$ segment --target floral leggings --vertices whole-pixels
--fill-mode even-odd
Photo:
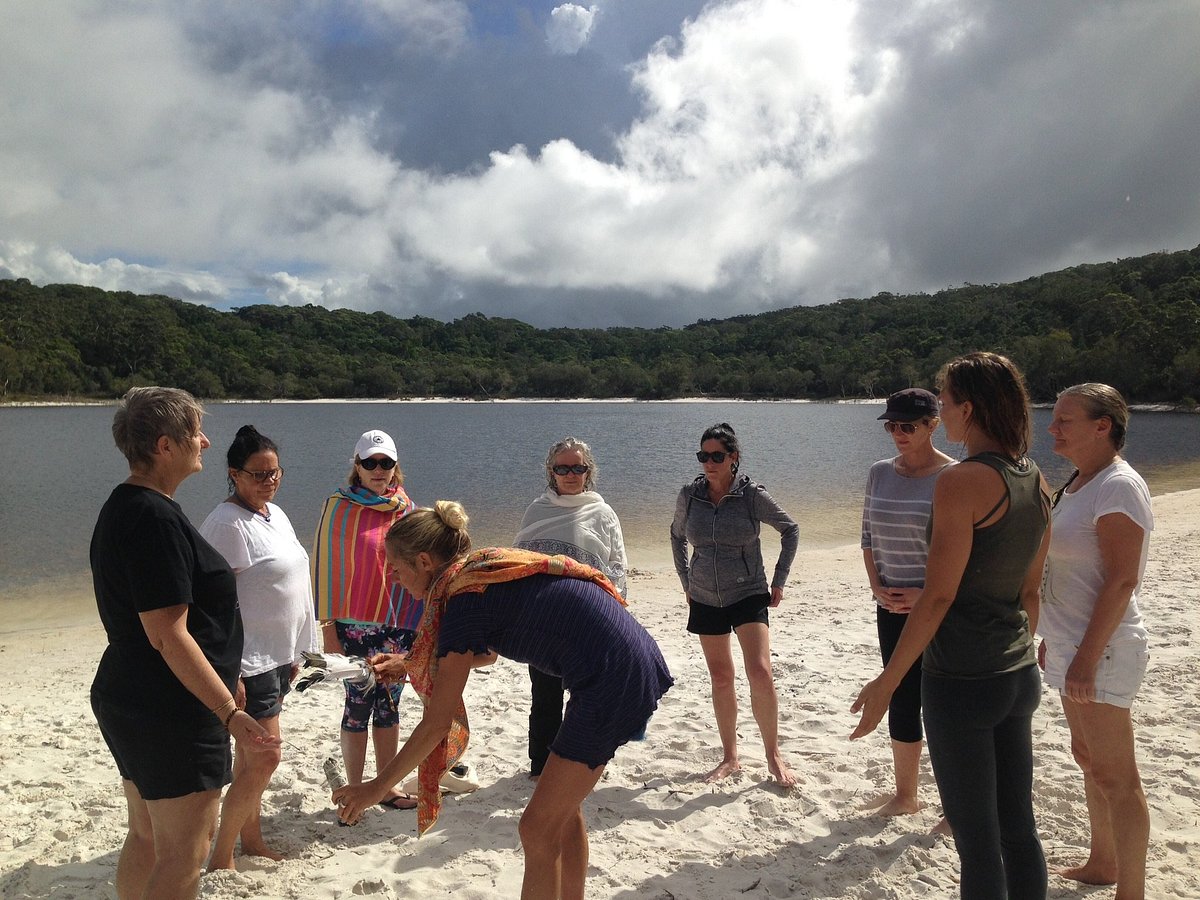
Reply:
[[[349,732],[365,732],[368,728],[368,722],[376,728],[391,728],[399,725],[398,706],[404,684],[387,687],[376,685],[366,688],[345,682],[346,695],[341,728]],[[367,658],[379,653],[402,653],[411,648],[413,632],[385,625],[338,621],[337,630],[345,655]]]

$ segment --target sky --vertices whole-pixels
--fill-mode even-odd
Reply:
[[[1200,245],[1200,6],[1190,0],[613,0],[579,3],[434,0],[5,0],[0,40],[0,277],[164,294],[226,310],[252,304],[309,304],[451,320],[476,311],[548,327],[668,326],[839,299],[1018,280],[1068,266]]]

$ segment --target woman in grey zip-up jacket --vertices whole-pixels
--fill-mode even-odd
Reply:
[[[671,529],[673,557],[689,607],[688,631],[699,635],[711,681],[714,711],[723,750],[722,762],[705,776],[708,781],[718,781],[739,770],[736,727],[738,713],[730,632],[738,635],[752,699],[752,707],[763,741],[769,770],[782,786],[793,786],[797,780],[783,759],[778,746],[778,705],[770,657],[767,609],[778,606],[798,544],[799,527],[762,487],[746,476],[737,476],[741,451],[733,427],[723,422],[704,431],[698,456],[705,473],[681,488]],[[764,522],[781,533],[781,552],[769,584],[763,563],[759,533]]]

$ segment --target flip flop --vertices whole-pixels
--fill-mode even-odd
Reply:
[[[406,793],[386,800],[380,801],[378,805],[393,810],[406,810],[415,809],[417,805],[417,799]]]

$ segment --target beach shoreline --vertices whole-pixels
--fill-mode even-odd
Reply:
[[[940,812],[927,761],[922,764],[920,814],[888,821],[858,808],[890,784],[891,762],[885,729],[852,744],[850,704],[860,686],[880,669],[873,618],[859,547],[850,545],[799,552],[781,608],[772,612],[772,648],[780,702],[781,745],[804,782],[794,792],[780,791],[768,779],[739,663],[743,773],[715,787],[696,780],[720,754],[704,665],[696,640],[685,633],[682,593],[672,568],[638,563],[647,548],[631,549],[630,609],[658,640],[676,681],[650,724],[647,740],[622,748],[585,807],[591,839],[589,897],[723,899],[731,897],[897,898],[954,896],[957,891],[957,859],[949,839],[928,835]],[[337,828],[322,779],[321,760],[336,749],[341,693],[320,687],[289,698],[283,714],[284,758],[264,797],[265,831],[290,857],[282,862],[239,858],[239,871],[204,875],[200,896],[208,899],[451,896],[484,900],[518,895],[523,864],[515,824],[534,784],[525,777],[528,688],[524,667],[503,661],[472,676],[465,698],[473,726],[469,755],[483,787],[473,794],[448,798],[438,825],[418,840],[412,813],[372,810],[355,830]],[[0,896],[16,898],[109,898],[126,815],[116,772],[93,720],[86,694],[105,639],[97,621],[65,627],[36,585],[27,597],[38,619],[0,634],[0,792],[10,826],[0,838]],[[1151,666],[1134,712],[1139,759],[1151,809],[1150,895],[1167,898],[1200,897],[1200,776],[1196,775],[1195,723],[1200,720],[1194,586],[1200,575],[1200,489],[1154,497],[1156,524],[1141,602],[1151,635]],[[1082,788],[1058,698],[1046,690],[1035,718],[1035,810],[1051,866],[1079,860],[1087,830]],[[412,728],[420,714],[414,696],[405,692],[402,728]],[[1050,898],[1079,897],[1079,886],[1054,879]],[[53,587],[66,597],[91,585],[70,579]],[[1111,889],[1090,889],[1087,897],[1111,897]]]
[[[303,399],[281,398],[256,399],[238,398],[197,398],[204,404],[270,404],[274,405],[367,404],[543,404],[576,403],[616,404],[627,403],[650,404],[692,404],[701,403],[776,404],[880,405],[885,403],[887,397],[797,398],[750,398],[699,396],[666,398],[611,397],[607,398],[575,397],[551,398],[527,397],[485,398],[453,397],[414,397],[383,398],[325,398]],[[74,398],[70,399],[12,400],[0,402],[0,408],[34,408],[116,406],[120,398]],[[1200,405],[1176,405],[1165,403],[1131,403],[1129,409],[1136,412],[1200,413]],[[1036,408],[1050,409],[1054,402],[1037,402],[1030,405]]]

